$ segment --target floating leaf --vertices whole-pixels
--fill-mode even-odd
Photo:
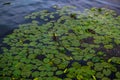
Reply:
[[[118,79],[120,79],[120,72],[118,72],[115,74]]]
[[[18,68],[18,70],[13,71],[13,76],[17,78],[20,77],[21,72]]]
[[[103,46],[107,49],[112,49],[113,47],[113,45],[105,45]]]
[[[97,72],[96,75],[97,78],[102,78],[104,76],[101,72]]]
[[[47,72],[48,77],[49,76],[53,76],[55,74],[52,72]]]
[[[96,63],[94,69],[97,71],[101,71],[103,69],[103,65],[99,64],[101,63]]]
[[[112,57],[111,60],[111,62],[115,63],[120,64],[120,58],[118,57]]]
[[[60,75],[63,74],[63,71],[56,71],[56,75]]]
[[[53,61],[54,64],[60,64],[61,62],[61,60],[57,58],[54,58]]]
[[[25,18],[29,19],[30,22],[25,24],[19,25],[19,28],[14,30],[11,34],[7,35],[3,40],[3,44],[1,46],[1,50],[4,54],[0,54],[0,61],[1,63],[0,68],[0,72],[1,80],[8,79],[10,79],[5,76],[13,76],[9,78],[18,80],[19,79],[24,80],[28,79],[41,80],[71,80],[76,79],[81,80],[79,79],[86,80],[97,80],[95,79],[109,80],[110,77],[111,79],[111,74],[116,76],[113,76],[114,79],[119,79],[118,75],[119,75],[118,69],[120,62],[119,57],[112,57],[111,56],[111,51],[115,51],[116,53],[112,55],[113,56],[114,56],[118,55],[120,39],[119,40],[120,32],[120,26],[119,21],[120,23],[120,17],[116,15],[113,11],[107,9],[99,8],[94,8],[87,10],[83,11],[82,13],[75,10],[71,10],[70,7],[63,7],[65,8],[54,9],[54,11],[42,10],[44,11],[35,12],[25,17]],[[105,61],[108,59],[108,62]]]
[[[36,71],[32,73],[32,77],[39,77],[40,73],[41,72]]]
[[[50,61],[50,59],[46,58],[42,61],[45,63],[51,62]]]
[[[87,65],[91,67],[92,66],[94,65],[93,62],[87,62]]]
[[[98,57],[93,57],[92,60],[94,62],[99,62],[100,60],[100,58]]]
[[[111,74],[111,70],[107,69],[103,69],[103,73],[105,76],[109,76]]]
[[[109,78],[105,77],[103,77],[102,80],[111,80]]]
[[[72,66],[75,68],[80,68],[81,66],[78,62],[74,62],[73,64],[72,62]]]

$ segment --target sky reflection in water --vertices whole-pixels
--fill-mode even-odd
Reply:
[[[20,1],[16,0],[4,0],[0,1],[0,37],[4,36],[5,34],[10,33],[8,32],[16,27],[18,27],[18,23],[19,24],[24,22],[24,16],[30,13],[35,11],[39,11],[45,9],[51,9],[53,5],[57,5],[60,6],[60,7],[69,5],[76,6],[78,10],[82,11],[87,8],[96,7],[103,7],[115,10],[119,15],[120,13],[120,0],[18,0]],[[2,5],[7,2],[8,2],[12,3],[8,5]]]

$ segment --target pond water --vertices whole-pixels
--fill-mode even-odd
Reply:
[[[24,16],[35,11],[39,11],[45,9],[50,9],[48,10],[52,9],[53,4],[54,5],[58,5],[60,7],[69,5],[76,6],[78,10],[82,11],[87,8],[96,7],[103,7],[115,10],[119,15],[120,13],[120,0],[18,0],[20,1],[16,0],[0,0],[0,40],[7,34],[12,30],[17,27],[18,27],[18,24],[24,23],[25,19],[24,21]]]

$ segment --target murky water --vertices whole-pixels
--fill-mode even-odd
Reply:
[[[30,13],[35,11],[39,11],[45,9],[51,9],[53,5],[57,5],[61,7],[64,6],[69,5],[76,6],[78,10],[82,11],[87,8],[96,7],[103,7],[115,10],[119,15],[120,13],[120,0],[0,0],[0,38],[1,38],[7,34],[11,30],[19,26],[17,25],[20,24],[24,22],[24,16]],[[6,6],[5,4],[6,2]]]

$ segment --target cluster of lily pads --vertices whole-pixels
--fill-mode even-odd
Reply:
[[[24,18],[28,19],[32,21],[29,23],[20,25],[19,28],[14,30],[13,33],[8,35],[4,38],[3,43],[7,47],[2,47],[3,52],[0,56],[0,80],[112,80],[120,80],[120,58],[119,53],[120,55],[120,50],[116,47],[119,47],[120,43],[120,16],[116,16],[115,12],[114,11],[102,8],[93,8],[89,10],[85,10],[85,11],[81,13],[71,10],[71,7],[65,7],[61,9],[56,9],[56,10],[52,12],[45,10],[38,12],[32,13]],[[44,24],[40,24],[41,22],[45,22]],[[109,56],[112,54],[114,56]],[[113,50],[116,49],[116,52]]]

